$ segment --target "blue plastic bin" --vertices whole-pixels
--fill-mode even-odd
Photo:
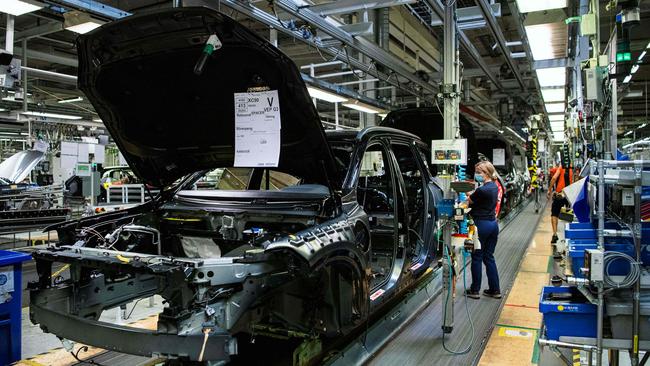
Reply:
[[[22,283],[21,274],[22,262],[29,260],[31,256],[22,253],[0,250],[0,365],[6,365],[12,363],[21,359],[21,323]]]
[[[597,327],[597,307],[589,302],[575,287],[561,287],[545,286],[542,292],[539,305],[539,310],[543,315],[543,320],[546,331],[546,338],[552,340],[558,340],[562,336],[587,337],[596,337]],[[549,295],[553,293],[569,293],[573,296],[571,301],[555,301],[549,300]]]
[[[570,223],[565,226],[565,231],[564,235],[566,239],[597,239],[597,223]],[[650,223],[642,223],[642,231],[641,244],[650,244]],[[618,230],[627,230],[627,228],[623,228],[615,222],[605,222],[605,229]]]

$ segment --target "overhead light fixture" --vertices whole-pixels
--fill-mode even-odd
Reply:
[[[564,114],[551,114],[547,116],[550,122],[560,121],[564,121],[565,117]]]
[[[94,122],[103,123],[103,121],[99,118],[93,118],[92,121]]]
[[[639,64],[636,64],[632,66],[630,73],[633,74],[637,72],[640,66]]]
[[[0,0],[0,12],[9,14],[14,16],[18,16],[38,10],[44,7],[46,5],[40,1],[28,0]]]
[[[556,58],[556,47],[554,47],[553,32],[553,23],[547,23],[545,24],[541,24],[525,26],[525,31],[529,44],[533,59],[534,60],[544,60]]]
[[[647,123],[644,123],[640,125],[637,127],[637,129],[641,129],[647,126]]]
[[[565,108],[565,104],[563,103],[546,103],[545,106],[547,113],[557,113],[564,112]]]
[[[623,83],[629,83],[632,77],[632,75],[628,75],[624,78]]]
[[[545,103],[554,102],[564,102],[566,97],[566,93],[564,88],[543,88],[541,89],[542,97]]]
[[[61,114],[52,113],[40,112],[26,111],[28,112],[21,112],[21,114],[30,116],[39,117],[56,118],[61,119],[63,119],[78,120],[83,118],[80,116]]]
[[[627,132],[623,135],[625,136],[628,136],[632,134],[633,132],[633,130],[631,130]]]
[[[645,49],[639,56],[638,59],[638,61],[642,61],[642,60],[645,56],[647,52]]]
[[[342,103],[343,106],[363,112],[371,114],[376,114],[382,112],[383,112],[383,110],[368,104],[356,100],[351,102],[346,103]]]
[[[556,67],[554,68],[549,68],[537,69],[536,72],[538,80],[540,87],[558,86],[562,86],[566,85],[566,71],[564,67]]]
[[[567,0],[516,0],[517,7],[520,13],[526,13],[546,10],[563,8],[567,7]]]
[[[58,101],[58,103],[64,104],[65,103],[70,103],[83,101],[83,98],[81,97],[74,97],[76,98],[63,99]]]
[[[323,90],[319,88],[308,86],[307,88],[309,93],[312,98],[323,100],[333,103],[347,102],[345,101],[349,100],[334,93]]]
[[[104,21],[98,20],[92,17],[87,13],[79,11],[70,11],[63,14],[64,18],[64,29],[80,34],[84,34],[93,30],[99,27],[105,23]]]
[[[4,108],[0,108],[0,112],[3,112],[7,110]]]
[[[554,130],[564,130],[564,123],[563,121],[559,121],[557,122],[550,122],[551,128]]]
[[[565,132],[553,132],[553,135],[554,141],[564,141],[565,138],[564,133]]]

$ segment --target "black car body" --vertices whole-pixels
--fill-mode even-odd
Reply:
[[[372,127],[359,132],[325,132],[295,64],[265,40],[219,12],[202,8],[179,8],[128,17],[79,38],[78,45],[80,60],[80,86],[94,105],[136,175],[146,183],[162,188],[157,199],[126,210],[99,215],[51,227],[59,233],[58,245],[34,253],[40,280],[32,285],[30,312],[32,321],[60,337],[130,354],[176,357],[188,360],[225,361],[237,353],[237,337],[257,333],[321,338],[342,336],[367,323],[369,315],[414,283],[435,259],[436,204],[442,197],[426,166],[426,145],[413,135],[389,128]],[[282,122],[279,166],[272,168],[250,168],[240,190],[193,189],[195,183],[210,170],[233,167],[234,154],[233,92],[265,90],[278,90]],[[157,330],[147,331],[98,321],[101,311],[158,293],[169,303],[158,317]],[[208,37],[216,33],[223,45],[209,60],[200,76],[192,72]],[[264,189],[275,175],[297,176],[299,184],[284,186],[277,190]],[[70,278],[51,278],[53,262],[70,263]],[[158,111],[168,98],[181,99],[179,108]],[[176,84],[164,77],[172,67]]]
[[[437,108],[429,107],[411,107],[392,111],[381,121],[380,126],[395,128],[409,132],[417,136],[423,141],[428,144],[433,140],[444,139],[444,116],[440,114]],[[461,137],[467,139],[467,153],[466,178],[473,179],[475,163],[478,163],[478,149],[473,126],[465,116],[459,115],[459,131]],[[434,176],[437,172],[437,168],[433,165],[431,169]]]

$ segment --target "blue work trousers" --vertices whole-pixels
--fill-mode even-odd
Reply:
[[[498,272],[494,256],[494,254],[498,239],[499,228],[496,220],[474,220],[477,227],[479,240],[481,245],[481,249],[475,250],[472,254],[471,273],[472,271],[472,282],[470,290],[473,292],[479,292],[481,288],[482,276],[482,264],[485,264],[488,283],[488,290],[492,292],[500,292],[499,279]]]

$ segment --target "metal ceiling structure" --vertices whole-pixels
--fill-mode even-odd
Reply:
[[[303,68],[308,83],[386,111],[405,106],[423,105],[436,106],[442,75],[442,29],[446,2],[439,0],[343,0],[334,2],[297,0],[252,1],[230,0],[185,0],[183,6],[199,5],[215,7],[238,19],[275,44]],[[558,26],[553,32],[568,43],[557,44],[554,59],[535,60],[524,28],[551,15],[536,13],[520,14],[516,1],[456,0],[456,16],[464,94],[460,108],[479,128],[501,132],[504,126],[511,126],[521,135],[520,121],[535,113],[545,112],[536,70],[542,68],[571,66],[571,40],[578,37],[576,26]],[[42,10],[11,18],[14,42],[5,46],[21,59],[27,92],[26,99],[12,98],[11,88],[3,89],[2,120],[23,121],[15,115],[22,110],[51,111],[79,116],[88,121],[96,119],[92,106],[84,100],[62,105],[59,101],[83,96],[76,88],[77,59],[74,44],[76,34],[64,28],[64,14],[71,11],[86,12],[102,23],[151,9],[179,5],[180,1],[162,0],[49,0]],[[642,66],[631,83],[623,86],[621,126],[635,123],[646,116],[644,83],[649,72]],[[315,100],[324,121],[351,127],[377,123],[377,117],[341,107],[337,104]],[[647,29],[648,4],[641,5],[642,26],[635,31],[633,51],[637,56],[645,47],[640,40]],[[614,12],[602,12],[600,26],[603,34],[610,34]],[[553,13],[565,20],[577,13],[578,7],[572,5]],[[0,27],[9,34],[9,16],[1,16]]]

